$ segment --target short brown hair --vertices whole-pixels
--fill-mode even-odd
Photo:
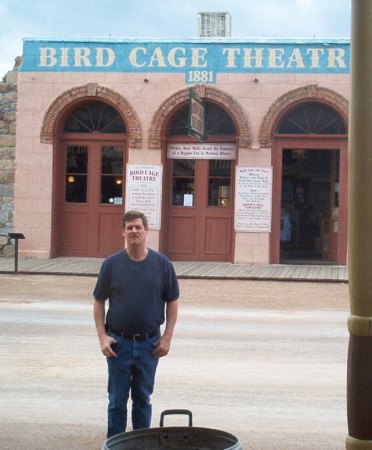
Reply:
[[[125,223],[129,221],[137,219],[141,219],[144,226],[147,231],[148,227],[148,220],[144,213],[135,210],[132,210],[125,212],[123,216],[122,221],[123,228],[125,228]]]

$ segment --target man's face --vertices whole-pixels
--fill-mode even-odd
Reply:
[[[137,246],[144,245],[146,240],[146,236],[148,231],[144,226],[141,219],[140,218],[126,221],[124,227],[123,234],[126,240],[128,246]]]

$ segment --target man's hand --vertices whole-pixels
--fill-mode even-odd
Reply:
[[[94,319],[100,344],[101,350],[104,356],[109,357],[117,357],[117,354],[112,350],[111,345],[118,343],[112,336],[107,335],[105,327],[105,301],[101,301],[95,300],[93,310]]]
[[[104,335],[100,340],[100,342],[101,350],[104,356],[109,357],[117,357],[117,355],[112,349],[111,345],[116,344],[117,342],[114,338],[108,335]]]
[[[166,327],[162,336],[156,343],[156,347],[152,354],[154,358],[159,358],[167,355],[170,349],[173,332],[177,318],[178,308],[178,300],[173,300],[175,301],[170,301],[166,302]]]
[[[156,347],[152,354],[154,358],[159,358],[165,356],[169,353],[171,342],[171,338],[167,337],[163,335],[156,343]]]

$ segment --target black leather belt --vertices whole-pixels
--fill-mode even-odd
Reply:
[[[148,339],[154,336],[159,332],[159,328],[156,329],[148,333],[138,334],[133,334],[118,330],[106,324],[106,332],[110,332],[123,338],[135,341],[143,341]]]

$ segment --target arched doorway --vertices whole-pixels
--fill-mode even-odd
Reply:
[[[210,101],[205,101],[205,126],[206,140],[201,143],[188,135],[188,127],[189,105],[184,103],[173,113],[166,126],[166,137],[168,148],[178,148],[182,150],[175,155],[168,151],[165,160],[163,207],[163,222],[161,238],[161,249],[173,260],[204,261],[232,261],[234,245],[233,219],[234,211],[233,197],[236,159],[236,128],[234,122],[222,106]],[[190,150],[187,157],[180,156],[183,148]],[[230,155],[225,157],[223,149],[229,147]]]
[[[302,102],[288,108],[277,121],[273,135],[273,165],[274,169],[273,190],[273,220],[271,238],[271,263],[333,263],[346,264],[347,194],[347,129],[346,122],[338,111],[330,105],[320,101],[311,100]]]
[[[127,137],[127,128],[121,116],[115,108],[104,101],[89,99],[67,109],[60,121],[59,138],[55,145],[53,212],[53,256],[71,256],[104,257],[122,248],[123,244],[121,228],[121,219],[124,203],[125,170]]]

